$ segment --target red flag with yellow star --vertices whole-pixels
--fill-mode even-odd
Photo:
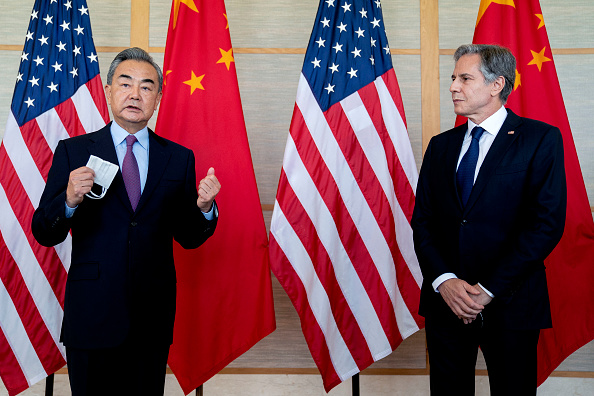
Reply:
[[[594,338],[594,317],[591,313],[594,306],[594,289],[592,285],[594,278],[594,225],[586,191],[557,75],[539,0],[481,0],[473,42],[477,44],[497,44],[509,48],[517,58],[516,85],[505,106],[521,116],[539,120],[558,127],[563,135],[567,186],[567,206],[565,230],[561,241],[545,262],[554,328],[541,331],[538,348],[538,384],[540,385],[563,360]],[[462,123],[459,117],[457,124]]]
[[[194,251],[175,246],[175,262],[177,274],[177,309],[173,342],[168,363],[185,393],[189,393],[274,330],[275,324],[270,273],[268,261],[268,242],[245,127],[228,24],[223,0],[173,0],[163,67],[165,81],[156,130],[158,134],[192,149],[196,157],[196,171],[198,181],[206,175],[209,167],[214,167],[223,188],[216,199],[219,211],[218,225],[214,234],[204,245]]]

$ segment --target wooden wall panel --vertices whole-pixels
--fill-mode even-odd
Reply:
[[[149,47],[149,31],[150,1],[142,0],[131,0],[130,35],[130,46],[143,48],[148,51]]]
[[[441,49],[454,49],[462,44],[471,43],[473,37],[475,24],[478,13],[478,9],[480,1],[472,1],[462,2],[458,0],[439,0],[439,43]]]
[[[439,107],[439,21],[438,17],[439,13],[438,2],[434,0],[421,0],[421,58],[421,79],[423,139],[423,153],[431,137],[438,134],[440,108]]]
[[[594,55],[586,54],[584,55],[554,55],[555,64],[573,136],[586,188],[591,205],[594,205],[594,140],[592,130],[594,123],[594,96],[590,93],[594,93],[594,80],[591,75],[594,70]],[[590,35],[594,38],[594,32]]]
[[[590,0],[573,0],[569,1],[547,0],[540,0],[541,7],[546,25],[550,43],[552,48],[567,48],[571,49],[582,48],[590,48],[594,47],[594,30],[592,27],[592,18],[594,15],[594,2]]]
[[[266,205],[273,205],[280,173],[284,151],[295,101],[297,84],[304,55],[252,54],[235,54],[236,66],[248,136],[261,202]]]
[[[108,47],[112,46],[121,47],[128,47],[130,43],[131,25],[131,2],[119,0],[87,0],[91,22],[94,43],[96,47]],[[31,3],[31,8],[33,3],[29,0],[22,2]]]
[[[420,168],[423,154],[423,134],[422,132],[424,127],[422,115],[424,111],[421,94],[422,86],[422,82],[421,55],[392,55],[393,64],[398,81],[405,111],[408,132],[415,160],[418,168]]]
[[[21,51],[0,51],[0,68],[3,72],[3,77],[0,81],[0,139],[2,138],[7,121],[16,80],[17,73],[19,68]],[[0,27],[2,24],[0,21]]]
[[[0,44],[7,45],[15,45],[22,49],[33,5],[33,1],[2,1],[0,4]],[[15,77],[18,69],[14,69],[14,73]]]

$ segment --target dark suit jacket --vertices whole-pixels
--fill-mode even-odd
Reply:
[[[496,296],[483,312],[484,320],[492,325],[526,330],[551,327],[551,320],[544,264],[544,260],[560,240],[564,229],[566,202],[566,190],[562,138],[558,129],[544,123],[519,117],[508,109],[508,116],[493,143],[481,167],[467,205],[463,208],[458,195],[455,177],[457,164],[467,124],[462,125],[432,138],[425,153],[419,179],[412,223],[415,247],[424,278],[419,313],[424,317],[451,323],[458,320],[439,294],[433,290],[431,283],[443,273],[451,272],[472,285],[480,283]]]
[[[61,141],[57,146],[45,189],[32,221],[33,233],[38,242],[45,246],[52,246],[63,241],[70,230],[72,234],[72,253],[66,288],[61,340],[67,347],[86,348],[101,348],[118,346],[129,335],[157,342],[172,343],[176,295],[176,277],[173,258],[173,239],[186,248],[196,248],[212,235],[216,226],[216,220],[207,221],[195,203],[197,198],[194,155],[192,151],[149,132],[149,167],[145,186],[135,213],[129,201],[120,170],[102,200],[95,200],[85,197],[70,220],[65,217],[65,196],[70,172],[86,164],[91,154],[118,165],[117,157],[110,131],[110,124],[96,132]]]

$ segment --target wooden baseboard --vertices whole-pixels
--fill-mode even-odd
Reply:
[[[319,375],[319,371],[314,368],[225,368],[219,372],[219,374],[234,375]],[[361,375],[391,375],[395,376],[404,375],[429,375],[429,369],[368,369],[361,372]],[[549,376],[553,377],[570,378],[594,378],[594,372],[570,371],[555,371]],[[478,376],[488,376],[487,370],[476,370],[475,373]],[[66,366],[55,373],[60,375],[69,373]],[[174,374],[169,367],[166,370],[167,374]]]

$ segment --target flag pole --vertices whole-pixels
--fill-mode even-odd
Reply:
[[[46,377],[45,394],[45,396],[53,396],[54,384],[54,374],[51,374]]]
[[[352,377],[352,396],[360,396],[360,383],[359,372]]]
[[[196,390],[196,396],[203,396],[203,385],[200,385]]]

